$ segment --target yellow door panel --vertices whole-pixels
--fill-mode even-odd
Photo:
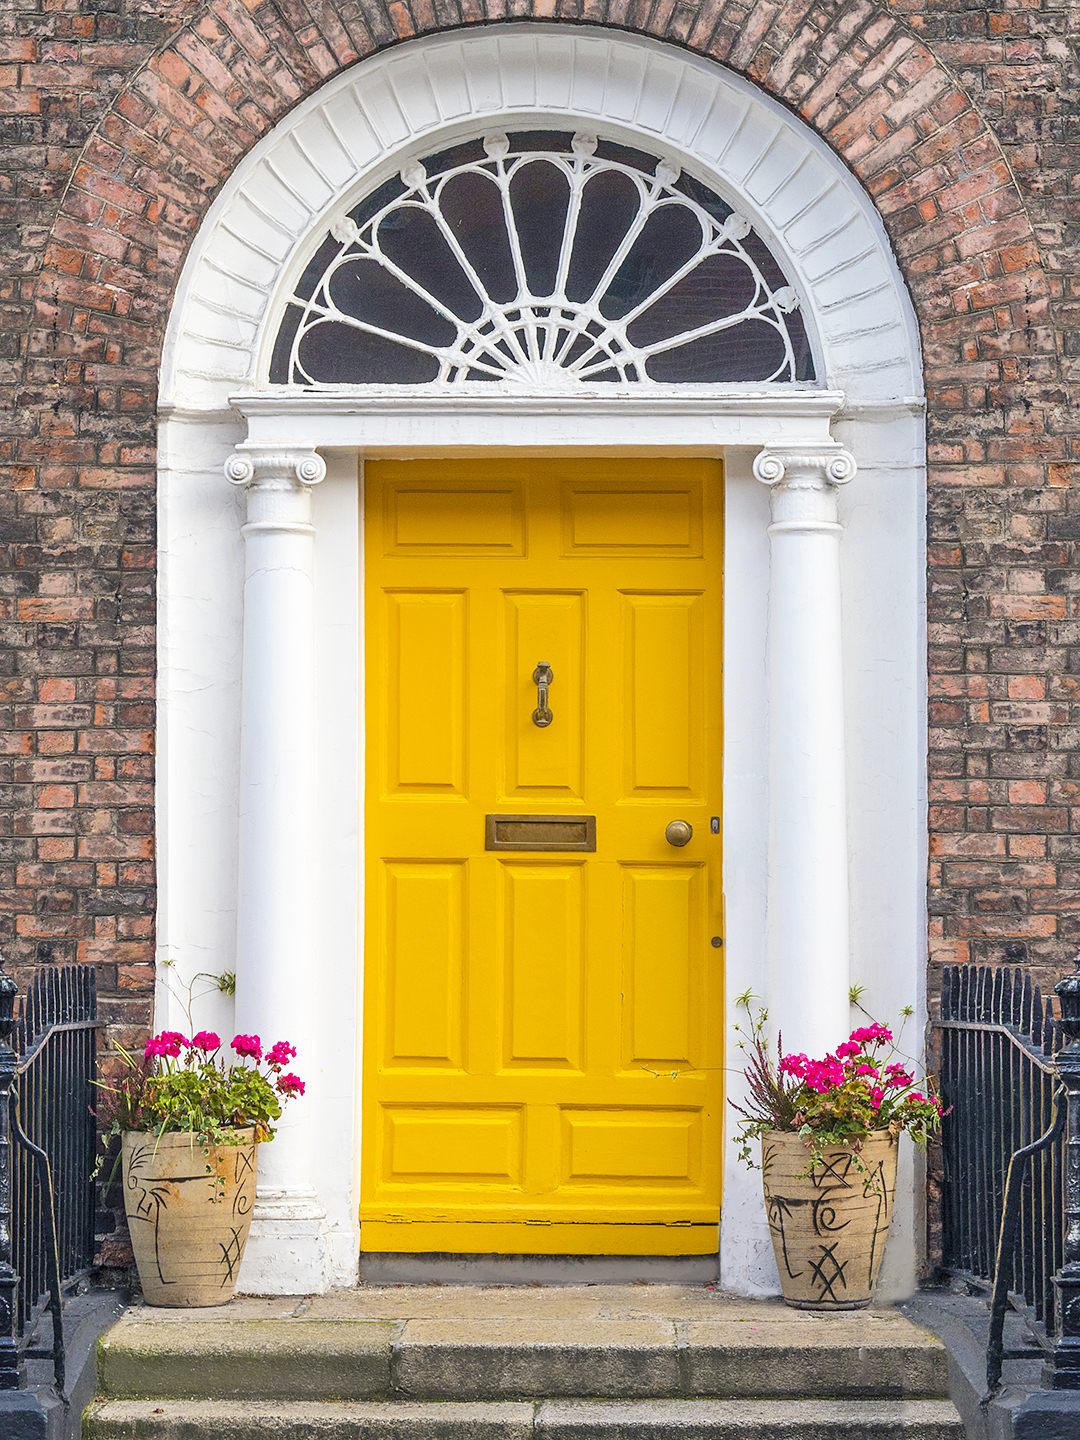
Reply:
[[[500,862],[502,959],[501,976],[504,998],[504,1064],[509,1067],[536,1066],[581,1069],[583,1056],[584,967],[586,954],[585,863],[566,864]]]
[[[467,598],[463,593],[390,593],[385,596],[387,636],[389,646],[387,684],[384,694],[388,710],[389,789],[419,792],[461,792],[465,761],[464,699],[465,637]],[[440,705],[432,705],[432,677],[439,676]]]
[[[501,659],[504,669],[504,700],[503,723],[506,770],[499,783],[502,796],[546,795],[579,799],[582,793],[584,632],[586,607],[584,594],[507,594],[503,599],[506,642]],[[536,706],[536,686],[531,678],[539,657],[551,666],[558,677],[559,725],[541,729],[532,722],[532,713]]]
[[[701,1112],[655,1110],[646,1112],[624,1111],[564,1111],[566,1142],[564,1148],[567,1184],[603,1182],[628,1186],[669,1186],[674,1183],[696,1184],[700,1169],[701,1133]]]
[[[703,479],[689,474],[685,478],[655,485],[652,480],[605,479],[599,476],[564,483],[561,496],[563,554],[585,553],[617,555],[701,557],[703,528]],[[657,462],[642,462],[652,467]]]
[[[715,461],[506,459],[369,463],[366,468],[367,838],[362,1242],[366,1250],[541,1253],[702,1254],[716,1250],[722,1109],[721,892],[719,817],[721,786],[721,469]],[[487,849],[488,815],[593,817],[595,851]],[[549,726],[534,724],[539,664],[551,666]],[[685,848],[668,845],[664,826],[678,818],[694,828]]]
[[[385,1180],[390,1184],[425,1182],[429,1186],[466,1180],[519,1185],[522,1172],[522,1118],[520,1110],[500,1110],[482,1106],[471,1110],[442,1107],[412,1110],[390,1106],[383,1112]]]
[[[518,481],[487,483],[464,476],[456,477],[451,485],[442,486],[437,471],[427,482],[405,476],[391,480],[384,489],[385,521],[382,552],[388,555],[522,555],[524,539],[524,486]]]
[[[388,1017],[384,1063],[391,1065],[439,1065],[462,1069],[462,1020],[465,863],[391,863],[383,866],[385,983]],[[417,1005],[417,995],[425,996],[423,1005]]]
[[[624,945],[624,1068],[693,1069],[704,1064],[701,1042],[701,1010],[707,987],[705,952],[711,937],[705,933],[705,893],[707,877],[701,865],[625,866],[623,921]]]
[[[703,759],[701,743],[702,617],[702,595],[623,595],[623,639],[626,682],[626,710],[624,731],[628,749],[627,792],[700,793],[701,777],[695,773]]]

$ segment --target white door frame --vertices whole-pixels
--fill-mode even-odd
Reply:
[[[257,1218],[240,1284],[247,1290],[310,1291],[355,1275],[356,1157],[340,1137],[358,1134],[359,834],[361,714],[358,456],[517,453],[723,455],[726,463],[725,622],[725,874],[729,1021],[737,994],[749,987],[783,1013],[787,1049],[835,1044],[850,981],[866,984],[882,1019],[920,1001],[924,951],[923,446],[917,346],[910,307],[875,212],[844,167],[787,112],[717,65],[619,31],[507,25],[422,40],[379,55],[328,83],[263,139],[231,177],[193,244],[175,304],[162,375],[159,839],[161,860],[160,954],[179,978],[231,969],[239,976],[234,1014],[220,996],[203,1002],[206,1021],[300,1041],[312,1087],[262,1161]],[[554,119],[567,127],[585,123],[691,168],[751,218],[797,286],[825,388],[597,386],[579,395],[509,394],[500,387],[379,387],[303,394],[265,386],[265,359],[289,277],[335,215],[413,155],[479,128]],[[721,1262],[724,1284],[751,1294],[776,1287],[757,1185],[727,1156]],[[908,1174],[894,1227],[894,1291],[912,1275],[916,1190]],[[163,988],[159,1017],[175,1018],[175,1002]]]

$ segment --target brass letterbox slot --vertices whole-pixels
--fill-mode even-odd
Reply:
[[[520,851],[567,851],[594,852],[596,848],[595,829],[595,816],[531,815],[500,815],[488,814],[486,818],[485,850]]]

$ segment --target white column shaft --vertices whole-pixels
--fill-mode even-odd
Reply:
[[[847,1037],[849,1016],[849,916],[840,557],[841,527],[837,520],[836,486],[854,475],[854,462],[838,447],[824,451],[794,453],[778,447],[760,454],[754,472],[772,486],[772,503],[768,675],[769,679],[770,823],[768,916],[770,1016],[781,1032],[784,1050],[822,1055]]]
[[[324,463],[313,453],[272,452],[241,446],[225,467],[229,480],[247,487],[247,508],[242,682],[235,1024],[239,1033],[260,1035],[265,1048],[282,1039],[297,1047],[296,1072],[309,1082],[316,1069],[313,1024],[316,762],[316,711],[314,549],[310,485],[324,478]],[[310,1113],[315,1100],[311,1095],[289,1101],[272,1142],[259,1146],[257,1195],[253,1226],[239,1288],[281,1294],[321,1288],[323,1209],[315,1192]]]
[[[238,1031],[260,1034],[266,1046],[284,1038],[298,1048],[297,1071],[312,1073],[314,1054],[310,996],[314,913],[315,707],[313,541],[309,490],[296,484],[290,494],[249,487],[244,612],[239,835],[239,887],[236,1020]],[[273,1143],[260,1149],[259,1189],[312,1193],[309,1127],[301,1122],[306,1100],[291,1101]]]

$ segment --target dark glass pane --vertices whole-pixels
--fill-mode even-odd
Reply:
[[[694,213],[680,205],[672,204],[655,211],[649,218],[618,270],[600,304],[601,313],[608,319],[620,318],[648,297],[696,253],[701,243],[701,225]]]
[[[303,313],[302,308],[290,303],[286,308],[275,343],[271,360],[269,377],[272,384],[287,384],[293,379],[289,374],[289,358],[293,341]]]
[[[782,270],[760,237],[755,232],[751,232],[738,242],[758,267],[768,288],[774,291],[787,285],[787,280]]]
[[[782,338],[773,327],[761,321],[746,321],[729,329],[651,357],[644,365],[649,378],[658,383],[727,383],[762,381],[770,378],[784,360],[784,344]],[[776,378],[790,380],[791,374],[783,373]]]
[[[337,256],[341,248],[340,243],[328,234],[306,267],[294,291],[295,295],[300,299],[307,300],[311,298],[320,282],[327,268]]]
[[[429,177],[435,177],[461,165],[482,162],[486,158],[482,139],[478,138],[455,145],[427,158],[422,162]]]
[[[614,171],[600,171],[587,181],[583,189],[573,249],[566,284],[566,299],[583,304],[592,297],[606,269],[637,215],[640,203],[639,191],[629,178]]]
[[[407,274],[443,304],[451,313],[467,321],[477,320],[482,312],[482,302],[439,229],[435,220],[428,212],[415,206],[406,206],[387,215],[379,225],[378,238],[383,252]]]
[[[332,301],[341,312],[382,328],[436,346],[451,345],[456,338],[457,328],[425,300],[403,284],[375,260],[358,258],[343,263],[335,272],[329,287]]]
[[[450,178],[441,190],[441,210],[461,248],[485,286],[490,297],[498,303],[510,303],[517,298],[518,290],[500,191],[494,181],[481,174],[466,173]]]
[[[686,195],[695,202],[720,224],[732,213],[731,207],[709,188],[684,172],[680,175],[673,188]]]
[[[511,204],[526,276],[531,293],[539,297],[553,294],[570,195],[569,178],[554,165],[542,160],[524,163],[515,172],[510,183]]]
[[[635,346],[647,346],[744,310],[754,299],[758,284],[748,266],[736,256],[722,253],[707,257],[628,326],[627,337]]]
[[[511,154],[544,151],[559,153],[571,153],[574,133],[562,131],[538,131],[508,132]]]
[[[784,317],[795,356],[795,379],[800,381],[813,380],[816,376],[812,353],[801,314],[796,311]]]
[[[399,176],[395,175],[385,182],[375,191],[359,202],[349,213],[350,218],[356,223],[358,229],[362,229],[380,210],[402,195],[406,194],[406,188]]]
[[[355,329],[340,322],[324,321],[316,324],[304,335],[299,347],[299,359],[307,373],[322,383],[352,384],[385,383],[417,384],[431,382],[438,378],[439,362],[431,355]]]
[[[591,358],[598,361],[602,352],[593,350],[594,343],[591,337],[584,335],[579,335],[567,351],[562,363],[565,367],[570,365],[579,358],[589,352],[593,352]]]
[[[651,177],[655,171],[657,159],[638,149],[600,138],[595,151],[595,159],[606,160],[638,170]]]

